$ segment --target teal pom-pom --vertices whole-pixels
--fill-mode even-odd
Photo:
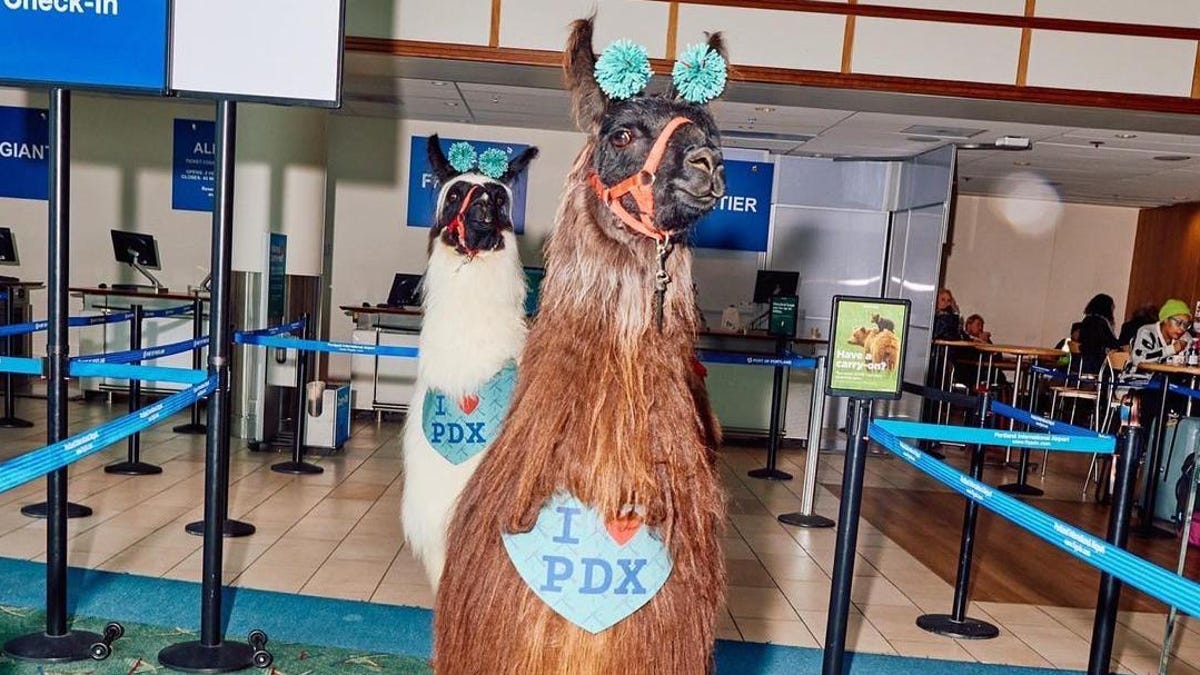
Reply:
[[[618,40],[609,45],[602,53],[595,65],[595,77],[600,88],[610,99],[627,99],[643,91],[651,79],[652,71],[647,53],[645,48],[628,40]]]
[[[673,66],[672,76],[676,89],[682,98],[692,103],[703,104],[719,96],[725,88],[727,77],[727,66],[721,55],[704,44],[688,46]]]
[[[504,175],[508,168],[509,162],[507,153],[496,148],[492,148],[484,151],[478,158],[478,166],[481,173],[490,178],[497,179]]]
[[[476,151],[470,143],[464,141],[460,141],[451,145],[447,158],[452,167],[457,171],[461,173],[465,173],[470,171],[476,166],[477,155]]]

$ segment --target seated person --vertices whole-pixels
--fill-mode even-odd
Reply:
[[[992,344],[991,336],[990,332],[984,330],[985,322],[982,316],[978,314],[972,314],[965,320],[965,332],[971,341],[986,344]]]
[[[1147,361],[1160,363],[1183,364],[1185,360],[1185,353],[1192,342],[1189,332],[1192,322],[1192,316],[1186,304],[1178,299],[1169,299],[1158,311],[1158,323],[1152,323],[1139,328],[1132,343],[1132,349],[1128,372],[1133,372],[1138,364]]]
[[[950,290],[946,288],[941,288],[938,293],[932,335],[933,340],[946,340],[955,341],[968,339],[963,330],[962,322],[958,307],[954,297]]]
[[[1098,373],[1109,351],[1120,348],[1121,344],[1113,330],[1115,304],[1113,298],[1106,294],[1098,294],[1089,301],[1084,310],[1085,316],[1080,325],[1079,352],[1081,361],[1080,372],[1087,373]]]
[[[1079,343],[1080,339],[1080,334],[1083,322],[1079,321],[1072,324],[1070,329],[1069,336],[1061,339],[1055,344],[1054,348],[1067,352],[1070,352],[1070,343]]]
[[[1152,304],[1145,304],[1137,309],[1131,317],[1126,322],[1122,324],[1118,339],[1123,347],[1129,347],[1137,332],[1141,327],[1155,322],[1157,318],[1158,307]]]

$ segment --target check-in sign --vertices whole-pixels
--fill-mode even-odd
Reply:
[[[21,84],[44,84],[83,88],[162,91],[166,89],[169,0],[0,0],[0,83]]]

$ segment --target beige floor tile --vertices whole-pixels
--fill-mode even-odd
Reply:
[[[963,661],[974,661],[974,658],[955,641],[950,639],[942,639],[938,641],[923,641],[899,639],[884,634],[898,655],[917,658]],[[912,672],[922,672],[919,666],[915,666]]]
[[[757,588],[729,586],[726,602],[731,614],[735,619],[742,618],[753,618],[783,620],[795,620],[797,616],[793,608],[783,593],[778,588]]]
[[[816,639],[804,623],[798,620],[789,621],[742,618],[735,620],[743,640],[751,642],[757,642],[801,647],[816,648],[818,644]]]
[[[427,584],[400,584],[382,583],[371,597],[371,601],[380,603],[428,608],[432,608],[434,603],[434,597],[433,593]]]

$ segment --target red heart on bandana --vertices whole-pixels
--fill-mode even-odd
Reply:
[[[461,410],[468,415],[472,414],[479,404],[479,398],[477,394],[468,394],[461,397],[458,403]]]
[[[620,546],[626,545],[636,534],[643,524],[641,516],[635,512],[629,512],[624,515],[610,520],[606,523],[606,527],[612,539]]]

